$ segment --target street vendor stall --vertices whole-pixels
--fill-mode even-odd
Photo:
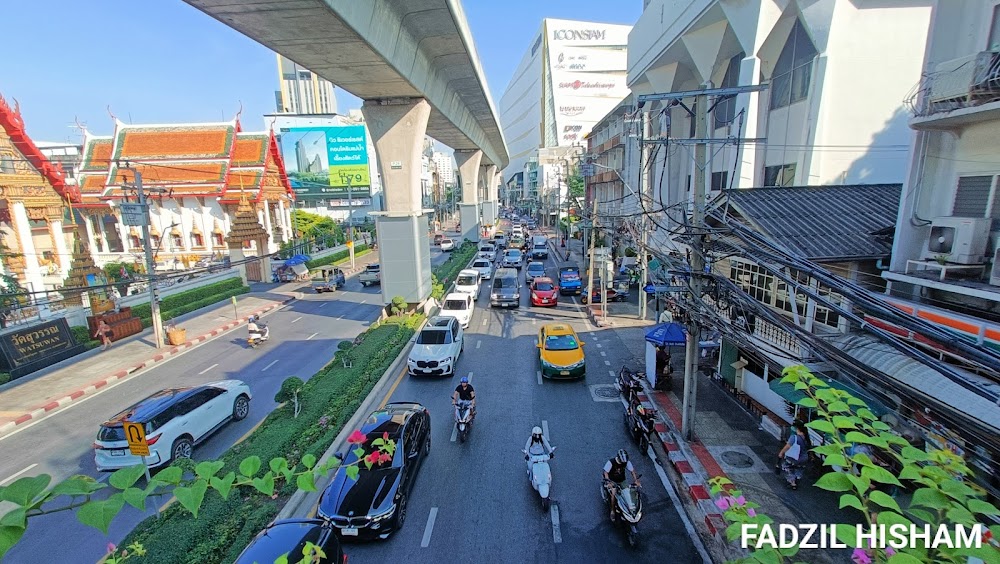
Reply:
[[[684,348],[686,344],[686,329],[679,323],[663,323],[649,328],[646,332],[646,355],[645,353],[647,379],[653,388],[657,389],[657,382],[664,376],[657,372],[657,347],[664,347],[669,355],[671,347],[680,347],[680,358],[684,358]]]

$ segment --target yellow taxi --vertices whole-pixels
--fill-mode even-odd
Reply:
[[[572,327],[564,323],[551,323],[541,327],[538,334],[538,340],[539,358],[543,377],[552,378],[581,378],[585,376],[585,355],[583,349],[584,343],[580,341],[576,333]]]

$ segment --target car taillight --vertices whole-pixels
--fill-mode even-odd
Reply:
[[[147,445],[154,445],[162,435],[157,435],[153,436],[150,436],[146,438]]]

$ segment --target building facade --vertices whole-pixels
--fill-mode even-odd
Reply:
[[[503,173],[504,184],[518,173],[524,173],[526,164],[537,155],[540,148],[566,147],[581,143],[593,125],[628,94],[625,79],[627,37],[631,26],[552,19],[543,19],[539,33],[522,59],[500,100],[500,118],[510,155],[510,163]]]
[[[433,151],[431,158],[433,162],[433,165],[439,181],[444,185],[454,185],[456,181],[456,167],[452,153],[440,151]]]
[[[51,162],[61,166],[66,179],[75,183],[77,172],[82,161],[82,145],[73,143],[66,143],[37,141],[35,144],[43,155]]]
[[[911,134],[902,101],[921,70],[932,0],[914,0],[870,6],[847,0],[791,0],[779,3],[763,0],[736,3],[718,0],[650,0],[628,37],[628,86],[635,95],[766,84],[763,91],[710,100],[708,137],[767,139],[754,144],[714,143],[708,148],[710,173],[705,175],[706,189],[712,196],[727,188],[903,182]],[[668,206],[691,198],[693,146],[679,145],[660,146],[651,157],[656,163],[656,190]],[[650,137],[693,138],[695,126],[691,99],[684,105],[668,106],[669,101],[647,104]],[[635,124],[632,133],[641,133],[641,124]]]
[[[280,113],[305,114],[335,114],[337,110],[334,85],[321,77],[277,53],[277,64],[279,83],[279,89],[275,91],[276,111]]]

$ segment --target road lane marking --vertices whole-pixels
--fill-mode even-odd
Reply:
[[[596,346],[598,348],[602,348],[602,345],[599,343],[597,343]],[[596,340],[597,338],[596,336],[592,337]]]
[[[293,324],[299,321],[304,317],[302,316],[300,316],[290,322],[293,323]]]
[[[484,315],[484,318],[482,320],[482,325],[485,326],[487,325],[488,321],[488,320]]]
[[[200,375],[202,375],[210,371],[218,366],[218,363],[216,363],[198,373]]]
[[[543,437],[547,440],[551,439],[550,438],[549,431],[547,420],[543,420],[542,423]]]
[[[709,564],[713,562],[703,544],[679,498],[673,486],[662,467],[662,463],[656,456],[651,445],[647,447],[647,455],[653,462],[655,470],[670,498],[676,511],[683,523],[685,529],[692,541],[697,551],[702,557],[703,564]]]
[[[431,507],[422,540],[421,545],[422,548],[427,548],[429,545],[438,510],[438,507]]]
[[[553,535],[554,543],[561,543],[561,529],[559,517],[559,510],[557,504],[550,504],[550,513],[553,531]]]
[[[329,303],[330,302],[323,301],[318,307],[322,308],[323,307]]]
[[[534,318],[531,319],[531,324],[534,325],[536,324],[537,320]]]
[[[345,317],[342,315],[337,317],[337,320],[341,320]]]
[[[540,370],[538,371],[536,371],[537,381],[538,385],[542,385],[543,381],[542,378],[542,374]]]
[[[386,396],[381,403],[379,407],[380,410],[383,409],[386,404],[389,400],[403,378],[407,373],[408,369],[404,365],[396,381],[394,382]]]
[[[276,359],[263,368],[261,372],[266,371],[273,366],[278,363],[280,359]]]
[[[359,305],[361,304],[365,304],[367,301],[367,299],[365,299],[361,301]]]
[[[482,343],[481,340],[479,341],[477,341],[476,346],[475,348],[478,349],[480,348]]]
[[[39,465],[36,463],[34,463],[20,471],[13,474],[4,480],[0,481],[0,486],[4,485],[15,480],[15,479],[29,471]]]
[[[610,366],[611,365],[610,361],[606,360],[604,361],[607,366]]]
[[[617,376],[615,372],[613,370],[609,370],[609,373],[613,378]]]
[[[607,356],[605,351],[600,351],[600,355],[603,357],[606,357]]]
[[[457,425],[453,425],[452,427],[453,427],[452,433],[450,438],[450,442],[456,442],[457,438]],[[454,405],[453,407],[453,413],[454,411]]]
[[[307,338],[306,340],[310,340],[317,336],[318,334],[318,332],[317,332],[315,333],[314,333],[308,337]]]

